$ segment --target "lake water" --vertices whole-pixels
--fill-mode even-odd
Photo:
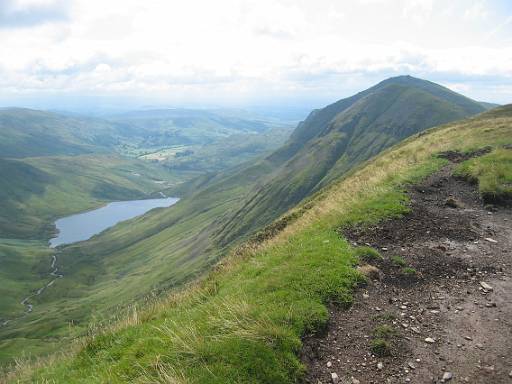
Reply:
[[[138,200],[114,202],[110,203],[103,207],[93,210],[58,219],[55,224],[59,232],[57,237],[50,240],[50,247],[86,240],[108,228],[122,221],[130,219],[143,214],[154,208],[161,207],[168,207],[176,203],[180,199],[168,197],[170,198]]]

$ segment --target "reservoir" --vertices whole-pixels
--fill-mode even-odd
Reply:
[[[57,220],[55,224],[58,230],[58,236],[50,240],[50,247],[54,247],[65,244],[86,240],[108,228],[113,226],[122,221],[130,219],[143,214],[154,208],[163,207],[168,207],[176,203],[180,199],[170,197],[166,198],[113,202],[108,204],[103,207],[93,210],[65,217]]]

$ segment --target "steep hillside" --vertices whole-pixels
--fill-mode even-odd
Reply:
[[[206,176],[181,189],[182,200],[169,209],[160,209],[112,228],[87,241],[58,248],[59,269],[67,276],[38,297],[34,312],[38,324],[46,327],[46,336],[58,337],[85,332],[90,320],[108,318],[112,308],[143,298],[150,292],[157,295],[193,279],[219,260],[228,249],[261,226],[270,222],[297,202],[317,190],[320,186],[403,137],[430,126],[418,120],[420,116],[430,120],[430,124],[473,112],[470,100],[431,83],[409,78],[400,78],[386,81],[367,91],[337,103],[311,115],[306,122],[300,125],[286,146],[263,160],[212,176]],[[42,343],[41,334],[28,318],[12,324],[0,331],[5,340],[27,340],[38,345]],[[294,215],[280,222],[262,237],[281,227],[294,218]],[[367,145],[362,154],[351,151],[352,146],[361,147],[368,139]],[[440,102],[436,97],[444,94],[445,100]],[[402,86],[402,80],[414,85]],[[432,90],[425,94],[424,88]]]
[[[219,237],[222,243],[227,243],[238,236],[265,224],[310,194],[346,172],[356,165],[370,158],[390,146],[407,137],[430,127],[466,117],[485,110],[479,103],[436,84],[408,76],[402,76],[386,80],[369,89],[351,97],[339,101],[320,110],[313,111],[305,121],[299,125],[285,145],[265,159],[273,168],[272,173],[256,185],[248,195],[242,207],[224,227]]]
[[[436,154],[453,150],[462,153],[489,146],[492,153],[481,162],[468,164],[461,172],[468,172],[479,180],[486,174],[482,169],[498,170],[494,193],[500,193],[512,174],[506,162],[496,169],[494,161],[511,158],[508,152],[512,135],[512,106],[507,106],[470,119],[442,126],[410,138],[321,190],[304,206],[299,206],[288,214],[288,225],[281,225],[282,220],[267,229],[266,236],[258,236],[241,246],[202,281],[141,311],[135,311],[118,323],[86,338],[62,355],[50,361],[31,368],[22,366],[12,379],[24,382],[84,382],[229,383],[292,383],[304,376],[304,368],[298,357],[303,334],[324,328],[329,315],[326,303],[350,304],[352,287],[365,279],[356,269],[358,258],[367,250],[353,247],[340,233],[341,228],[374,224],[385,218],[399,217],[408,211],[408,199],[403,185],[418,182],[445,165],[448,161]],[[488,194],[489,182],[484,189]],[[155,215],[163,216],[164,210]]]

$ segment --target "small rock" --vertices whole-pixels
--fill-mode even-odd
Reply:
[[[362,296],[364,300],[365,299],[368,299],[369,298],[369,294],[365,293],[364,292]]]
[[[382,370],[383,368],[383,364],[382,362],[378,362],[377,364],[377,368],[378,370]]]
[[[334,384],[340,383],[339,382],[339,375],[338,377],[337,373],[333,372],[331,374],[331,382]]]
[[[445,205],[451,208],[455,208],[459,207],[459,203],[458,202],[455,198],[451,197],[450,197],[445,201]]]
[[[487,373],[491,373],[494,372],[495,368],[494,365],[489,365],[491,366],[486,366],[483,368]]]
[[[428,337],[424,339],[425,342],[431,344],[435,343],[435,340],[432,338]]]
[[[358,272],[370,279],[373,280],[380,280],[381,274],[381,272],[377,267],[367,264],[360,266],[357,268]]]
[[[473,339],[469,336],[465,336],[464,338],[469,341],[470,341]]]
[[[409,368],[413,370],[417,368],[416,367],[413,363],[409,362],[408,365]]]
[[[443,376],[442,377],[442,381],[444,382],[449,381],[453,378],[453,374],[450,372],[444,372]]]
[[[509,377],[512,377],[512,369],[509,373]]]
[[[331,368],[332,366],[332,362],[328,361],[326,365],[328,367],[326,368]]]
[[[493,243],[497,243],[497,241],[491,238],[485,238],[486,241]]]
[[[351,383],[354,384],[360,384],[360,381],[357,379],[353,377],[351,377]]]
[[[483,281],[481,281],[480,284],[480,286],[484,289],[488,291],[493,291],[493,287],[491,286],[487,283]]]

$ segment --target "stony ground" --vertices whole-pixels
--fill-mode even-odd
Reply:
[[[378,226],[365,230],[355,228],[343,234],[356,245],[370,245],[380,251],[384,259],[370,262],[375,268],[368,266],[362,268],[371,276],[370,283],[356,292],[355,303],[349,310],[331,306],[331,319],[325,334],[308,336],[304,341],[303,360],[308,367],[307,383],[439,383],[443,382],[464,383],[512,383],[512,208],[484,206],[474,185],[452,177],[452,164],[410,190],[412,212],[403,218],[384,222]],[[379,341],[381,348],[374,347]]]

